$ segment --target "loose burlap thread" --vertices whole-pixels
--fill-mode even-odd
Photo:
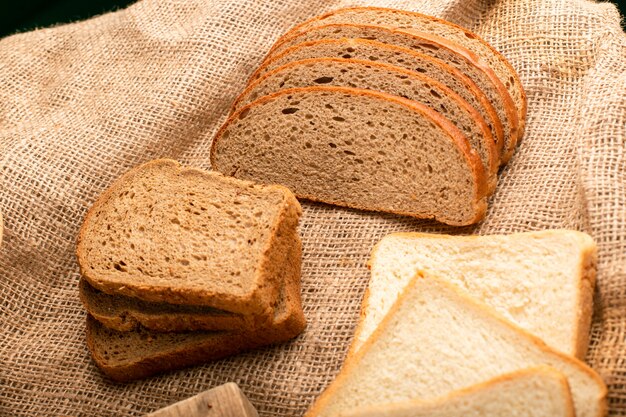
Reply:
[[[370,249],[384,235],[397,231],[493,234],[565,227],[589,232],[599,245],[598,289],[588,362],[602,375],[609,388],[610,415],[626,417],[626,38],[620,27],[620,16],[613,5],[582,0],[405,0],[351,1],[144,0],[128,8],[83,22],[11,36],[0,41],[0,208],[5,220],[5,236],[0,252],[0,415],[31,416],[100,416],[141,415],[228,381],[237,382],[262,416],[300,416],[338,372],[350,343],[369,275],[366,265]],[[187,165],[208,168],[211,138],[224,119],[230,104],[274,41],[291,26],[322,12],[348,5],[376,5],[411,10],[442,17],[475,31],[501,51],[518,71],[528,94],[527,132],[513,159],[503,171],[486,219],[476,227],[452,228],[432,222],[306,203],[300,229],[304,245],[302,287],[304,308],[309,325],[305,333],[289,344],[262,349],[217,362],[127,384],[115,384],[104,378],[92,362],[85,345],[84,314],[76,292],[79,274],[74,255],[76,233],[89,206],[112,181],[129,168],[156,157],[173,157]]]

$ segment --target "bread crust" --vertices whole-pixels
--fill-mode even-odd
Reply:
[[[213,168],[216,164],[216,148],[222,138],[222,134],[239,115],[253,107],[273,100],[277,97],[285,95],[319,91],[338,92],[336,93],[373,97],[386,100],[401,105],[424,115],[441,127],[448,133],[449,137],[461,152],[474,179],[473,192],[475,199],[473,203],[475,216],[464,222],[460,222],[440,216],[434,215],[427,217],[419,217],[415,214],[389,210],[391,213],[421,218],[431,218],[452,225],[467,225],[476,223],[484,217],[487,207],[486,198],[488,194],[486,175],[479,157],[475,151],[470,148],[468,140],[453,124],[438,113],[420,103],[384,93],[360,89],[340,87],[330,87],[316,86],[310,87],[287,89],[262,97],[238,110],[228,118],[219,130],[213,140],[210,153],[210,160]],[[372,211],[372,209],[347,202],[324,200],[315,196],[296,194],[300,198],[359,209]]]
[[[527,96],[517,72],[506,58],[490,44],[477,34],[467,29],[449,21],[439,18],[411,11],[389,8],[370,6],[358,6],[337,9],[307,20],[293,27],[276,41],[266,56],[270,57],[277,48],[291,37],[308,29],[316,23],[332,16],[346,12],[355,11],[378,11],[393,14],[400,14],[416,18],[428,20],[454,29],[462,33],[466,36],[477,41],[490,50],[493,55],[502,63],[506,66],[511,76],[513,76],[522,100],[522,106],[518,111],[519,124],[518,131],[518,142],[522,138],[525,128],[527,112]]]
[[[416,275],[390,309],[388,313],[374,332],[357,352],[347,356],[343,366],[335,379],[324,391],[306,413],[304,417],[317,417],[321,409],[332,400],[334,393],[344,380],[348,378],[353,368],[358,367],[358,362],[367,352],[369,348],[382,333],[384,329],[394,316],[417,281],[425,279],[436,280],[441,286],[446,288],[459,297],[464,304],[470,305],[482,314],[490,317],[490,319],[526,338],[539,350],[579,369],[597,383],[600,390],[598,401],[598,414],[594,417],[604,417],[609,409],[606,401],[607,393],[607,388],[601,377],[591,368],[583,362],[573,357],[554,350],[547,346],[542,340],[513,324],[498,314],[483,303],[474,299],[447,282],[434,276],[427,277],[419,270]]]
[[[294,68],[316,63],[333,63],[341,66],[353,64],[360,65],[366,65],[370,67],[397,73],[409,78],[430,84],[443,91],[449,98],[457,103],[464,111],[468,113],[478,126],[482,133],[483,145],[487,152],[489,163],[486,167],[483,163],[488,179],[488,194],[492,194],[496,187],[497,181],[497,175],[500,160],[495,141],[484,119],[477,110],[461,97],[445,85],[427,76],[406,69],[382,62],[371,61],[355,59],[335,58],[312,58],[297,61],[293,61],[266,73],[247,87],[236,100],[231,109],[232,114],[244,99],[260,84],[265,80],[277,74],[288,71]]]
[[[285,187],[278,185],[259,185],[249,181],[230,178],[214,172],[183,168],[177,161],[166,159],[159,159],[137,166],[121,176],[99,196],[87,213],[78,235],[76,254],[81,274],[94,288],[112,295],[118,294],[154,302],[166,302],[172,304],[181,304],[202,305],[236,313],[247,314],[270,315],[276,298],[277,290],[275,273],[274,257],[280,255],[281,248],[276,243],[285,226],[295,229],[301,213],[301,207],[293,194]],[[197,175],[203,177],[207,175],[218,175],[225,181],[234,182],[241,187],[261,187],[280,192],[284,197],[279,213],[271,227],[271,233],[263,253],[269,254],[262,262],[256,273],[257,288],[244,297],[210,291],[199,291],[182,288],[165,288],[125,283],[125,285],[107,281],[106,277],[95,276],[86,265],[88,261],[83,249],[83,242],[90,237],[87,234],[91,219],[112,196],[120,190],[140,172],[152,168],[160,168],[173,170],[180,175]]]
[[[306,320],[302,309],[300,289],[301,263],[293,260],[301,258],[302,248],[299,236],[295,235],[288,258],[283,267],[283,283],[285,290],[286,311],[281,317],[277,317],[266,325],[252,330],[242,331],[224,331],[207,333],[207,337],[200,340],[189,346],[174,346],[166,352],[161,352],[124,364],[111,364],[96,348],[95,334],[100,323],[88,314],[87,318],[86,342],[95,363],[102,372],[113,381],[124,382],[143,378],[157,374],[220,359],[246,351],[261,347],[285,342],[299,335],[306,328]],[[189,337],[195,337],[196,332],[191,332]],[[147,332],[148,338],[153,333]]]

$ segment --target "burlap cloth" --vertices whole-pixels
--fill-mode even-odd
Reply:
[[[124,10],[79,23],[12,36],[0,41],[0,209],[5,219],[5,236],[0,255],[0,415],[40,416],[79,415],[140,415],[227,381],[237,382],[263,416],[299,416],[337,373],[351,340],[368,274],[366,263],[370,249],[385,234],[402,230],[489,234],[568,227],[589,232],[599,244],[599,288],[588,361],[608,383],[611,415],[626,416],[626,41],[615,5],[581,0],[445,0],[356,2],[284,0],[266,1],[240,0],[144,0]],[[156,157],[172,157],[190,165],[209,168],[208,153],[212,136],[223,120],[230,104],[272,44],[286,29],[303,20],[338,6],[365,4],[409,9],[441,17],[475,30],[504,54],[518,70],[528,95],[528,123],[524,141],[502,174],[486,220],[474,228],[453,229],[429,222],[305,203],[301,227],[304,245],[302,286],[308,330],[292,344],[245,353],[237,357],[125,385],[115,384],[105,380],[90,360],[84,339],[85,316],[77,295],[78,270],[74,256],[75,236],[88,207],[102,190],[130,167]]]

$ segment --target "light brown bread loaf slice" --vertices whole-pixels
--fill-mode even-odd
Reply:
[[[336,87],[307,87],[284,90],[258,100],[234,113],[215,136],[211,152],[212,167],[225,174],[261,182],[284,184],[300,197],[350,207],[403,214],[421,218],[433,218],[446,223],[459,225],[476,223],[485,214],[485,174],[477,154],[470,147],[466,138],[451,122],[424,105],[386,94],[367,90]]]
[[[579,360],[551,349],[540,340],[501,317],[494,311],[443,280],[433,276],[423,277],[418,274],[389,312],[378,328],[356,354],[349,356],[338,376],[311,407],[306,416],[327,417],[339,415],[357,407],[419,399],[430,400],[512,372],[541,365],[553,367],[568,379],[577,417],[603,417],[607,410],[606,398],[607,390],[601,378],[590,368]]]
[[[150,331],[141,327],[133,331],[121,332],[107,328],[91,316],[87,316],[87,345],[97,366],[111,379],[123,382],[141,378],[160,373],[219,359],[255,348],[284,342],[295,337],[304,330],[306,323],[301,304],[300,291],[300,262],[286,262],[281,269],[280,281],[284,283],[281,287],[277,306],[271,323],[250,331],[203,331],[180,333],[165,333]],[[298,240],[291,248],[288,259],[295,260],[301,258],[301,246]]]
[[[472,148],[476,150],[479,155],[488,178],[490,192],[495,189],[499,164],[499,156],[491,133],[483,118],[472,106],[446,86],[427,76],[387,64],[370,61],[338,58],[315,58],[290,63],[269,72],[253,83],[242,93],[233,106],[234,110],[248,104],[258,98],[285,89],[320,85],[359,88],[378,91],[419,102],[437,111],[453,123],[468,139]]]
[[[513,153],[518,139],[519,119],[515,103],[505,86],[490,67],[485,60],[461,45],[431,34],[419,32],[409,29],[399,29],[381,26],[361,24],[329,24],[321,26],[315,26],[306,31],[287,38],[281,44],[276,47],[268,58],[278,54],[292,46],[305,42],[323,39],[357,38],[362,39],[368,39],[412,49],[418,52],[433,56],[460,70],[475,82],[487,96],[494,106],[504,128],[505,138],[503,160],[507,161]]]
[[[570,390],[566,379],[562,374],[550,367],[540,366],[507,374],[430,401],[415,400],[398,403],[385,404],[363,407],[341,414],[342,417],[512,417],[575,417]]]
[[[279,186],[265,186],[222,176],[218,173],[183,168],[173,160],[156,160],[138,167],[123,176],[101,195],[87,214],[78,238],[77,255],[82,275],[92,286],[108,294],[129,296],[149,301],[189,305],[201,305],[241,314],[271,315],[278,293],[278,272],[301,213],[299,204],[289,189]]]
[[[487,97],[473,81],[457,69],[436,58],[423,54],[415,52],[410,49],[365,39],[347,39],[325,39],[302,43],[289,48],[280,53],[271,57],[255,72],[251,78],[250,84],[253,84],[268,73],[291,62],[309,59],[326,57],[375,61],[392,65],[412,71],[429,77],[448,87],[465,100],[475,109],[479,112],[489,127],[496,143],[497,153],[501,154],[504,141],[502,125],[494,108]]]
[[[330,24],[340,23],[367,24],[417,30],[421,32],[433,34],[463,46],[485,60],[508,90],[516,105],[520,125],[518,130],[520,138],[523,133],[527,109],[527,101],[524,89],[517,73],[508,60],[499,52],[488,43],[476,34],[462,27],[442,19],[414,12],[394,9],[374,7],[353,7],[336,10],[316,18],[311,19],[295,27],[277,41],[274,48],[278,48],[283,41],[297,34],[307,31],[314,27]]]
[[[357,350],[371,335],[418,270],[434,274],[463,289],[499,312],[504,317],[538,337],[553,348],[584,360],[588,345],[593,306],[593,295],[595,284],[597,251],[595,243],[589,235],[571,230],[548,230],[536,232],[482,236],[454,236],[418,233],[396,233],[385,236],[373,249],[370,261],[371,277],[363,303],[360,322],[356,331],[352,349]]]

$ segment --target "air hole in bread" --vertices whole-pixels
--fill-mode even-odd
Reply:
[[[282,111],[283,114],[292,114],[297,112],[298,110],[299,112],[299,108],[291,107],[287,108],[284,108]]]
[[[334,109],[334,107],[330,104],[326,104],[325,107],[329,109]]]
[[[440,48],[435,45],[424,43],[420,43],[416,46],[420,47],[436,51],[439,50],[439,49]]]
[[[348,52],[355,52],[355,49],[351,47],[350,47],[345,50]]]
[[[321,77],[314,80],[315,83],[320,84],[326,84],[332,82],[334,78],[333,77],[329,77],[323,76],[325,77]]]
[[[427,71],[426,69],[422,68],[416,68],[415,71],[421,73],[426,73]]]
[[[464,32],[465,36],[471,39],[476,39],[476,36],[473,34],[468,32]]]
[[[312,144],[310,142],[306,142],[305,144],[305,148],[310,149],[312,148]]]
[[[181,224],[178,218],[173,218],[170,220],[172,224],[176,224],[179,225]]]
[[[442,97],[436,90],[432,89],[431,88],[430,93],[431,95],[439,99],[443,98]]]
[[[348,59],[352,58],[352,55],[348,54],[345,54],[341,56],[344,57],[342,58]]]
[[[356,155],[355,153],[349,150],[344,150],[344,153],[347,155],[353,156]]]
[[[378,39],[374,36],[369,36],[367,37],[363,37],[360,39],[370,40],[374,41]]]
[[[247,116],[249,112],[249,108],[247,108],[243,110],[239,115],[239,119],[243,119]]]
[[[185,259],[181,259],[179,262],[184,266],[188,266],[190,264],[189,260]]]
[[[346,120],[342,117],[338,116],[334,116],[332,119],[336,121],[342,122]]]
[[[372,61],[376,61],[380,58],[373,56],[369,56],[368,59]]]
[[[337,148],[337,145],[334,143],[329,143],[329,145],[328,143],[329,147],[333,148]]]

